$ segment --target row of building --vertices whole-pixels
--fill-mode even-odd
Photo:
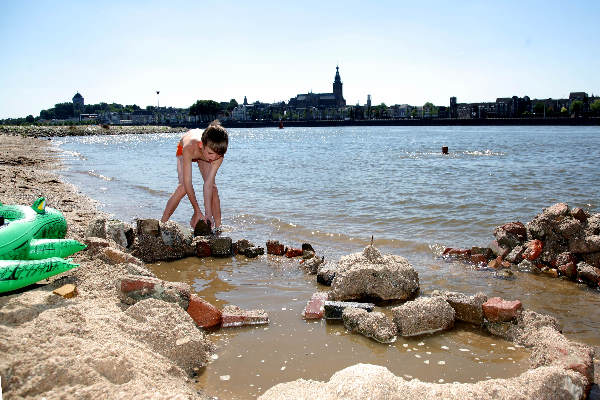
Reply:
[[[406,104],[398,104],[390,106],[373,106],[370,94],[365,105],[347,105],[343,95],[343,85],[337,65],[332,93],[303,93],[291,98],[288,102],[268,103],[259,102],[249,103],[245,96],[243,103],[228,111],[224,108],[218,115],[194,116],[190,115],[190,110],[170,107],[150,107],[130,112],[100,112],[96,114],[85,114],[80,112],[84,107],[84,99],[79,92],[73,98],[73,106],[80,120],[98,121],[102,123],[142,125],[149,124],[195,124],[215,118],[238,121],[267,120],[335,120],[402,119],[418,118],[423,119],[477,119],[500,118],[518,118],[530,116],[549,116],[568,115],[572,104],[576,101],[580,102],[580,113],[590,112],[590,105],[599,98],[595,96],[589,96],[584,92],[571,92],[568,99],[531,99],[527,96],[521,97],[516,96],[503,98],[497,98],[495,102],[458,103],[456,97],[450,97],[449,106],[434,106],[431,102],[419,107]]]

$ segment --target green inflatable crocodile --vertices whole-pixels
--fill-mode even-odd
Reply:
[[[70,261],[63,259],[85,248],[84,244],[72,239],[64,239],[67,229],[66,220],[60,211],[45,206],[45,198],[39,197],[32,206],[8,205],[0,204],[0,216],[4,221],[0,228],[0,293],[15,290],[79,266]]]

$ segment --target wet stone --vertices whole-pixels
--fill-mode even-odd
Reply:
[[[222,320],[222,313],[213,305],[196,295],[191,295],[187,312],[197,325],[202,328],[211,328],[220,325]]]
[[[303,254],[303,253],[302,249],[294,248],[288,248],[286,251],[285,256],[289,258],[293,258],[302,256]]]
[[[205,220],[199,220],[195,227],[193,235],[196,236],[204,236],[209,235],[212,233],[211,224],[209,220],[208,222]]]
[[[324,257],[320,257],[314,256],[311,258],[302,260],[301,264],[300,265],[302,269],[306,272],[310,274],[316,274],[318,271],[319,267],[324,261]]]
[[[134,231],[132,226],[123,222],[116,220],[110,220],[106,222],[106,237],[113,240],[122,247],[126,248],[130,247],[133,243],[135,236]]]
[[[573,208],[571,211],[571,216],[580,221],[581,222],[586,222],[587,218],[587,216],[584,210],[580,208],[576,207],[578,208]]]
[[[455,319],[480,326],[484,323],[484,318],[482,306],[487,300],[487,296],[480,292],[472,296],[468,296],[462,293],[456,292],[441,292],[440,296],[446,300],[455,311]]]
[[[195,255],[198,257],[208,257],[212,256],[210,239],[207,237],[195,237],[192,242],[192,247],[195,248]]]
[[[137,235],[148,235],[158,237],[160,233],[159,221],[155,219],[138,219],[136,221]]]
[[[413,336],[432,333],[444,330],[450,329],[454,326],[455,312],[448,302],[441,297],[437,296],[433,297],[421,297],[392,309],[393,316],[393,320],[397,327],[398,333],[403,336]]]
[[[241,239],[237,241],[232,245],[233,254],[236,255],[240,254],[245,255],[247,249],[254,247],[254,244],[245,239]]]
[[[265,248],[254,246],[253,247],[247,248],[244,253],[244,255],[248,258],[255,258],[259,256],[260,255],[264,255],[265,252],[264,249]]]
[[[600,281],[600,269],[592,266],[582,261],[577,264],[577,269],[578,279],[587,284],[593,287],[597,286]]]
[[[331,262],[327,262],[320,265],[317,270],[317,282],[326,286],[330,286],[336,274],[337,268],[337,263]]]
[[[167,282],[156,278],[150,277],[129,275],[117,280],[117,288],[121,301],[127,304],[134,304],[145,299],[151,298],[177,304],[184,309],[188,308],[190,301],[190,285],[179,282]]]
[[[396,341],[397,330],[395,324],[384,314],[380,312],[368,312],[363,309],[349,307],[343,310],[342,318],[344,325],[349,331],[354,331],[364,336],[371,338],[380,343],[392,343]]]
[[[512,263],[517,264],[523,260],[523,254],[525,250],[525,247],[517,244],[505,258],[505,260]]]
[[[232,255],[232,239],[229,237],[216,237],[210,239],[210,244],[211,252],[212,256],[217,257],[228,257]]]
[[[471,254],[474,255],[481,255],[485,256],[486,259],[489,259],[493,257],[493,250],[488,247],[476,247],[476,246],[471,248]]]
[[[357,299],[405,300],[415,295],[419,288],[418,273],[405,258],[395,255],[382,255],[374,246],[368,246],[360,253],[356,253],[340,258],[337,271],[331,286],[330,299],[343,301]]]
[[[497,257],[505,257],[510,252],[510,248],[502,246],[496,241],[495,240],[490,243],[488,247],[490,248],[493,254]]]
[[[372,312],[374,308],[374,304],[370,303],[349,302],[339,301],[326,301],[324,305],[324,315],[326,319],[342,319],[342,315],[345,308],[350,307],[362,309],[368,312]]]

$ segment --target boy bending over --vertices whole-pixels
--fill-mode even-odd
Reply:
[[[177,160],[177,168],[179,183],[166,205],[161,221],[166,223],[183,198],[186,194],[195,212],[190,220],[190,224],[193,229],[202,218],[218,229],[221,224],[221,216],[220,201],[215,180],[216,173],[221,165],[228,146],[228,133],[216,119],[203,131],[196,129],[190,130],[183,136],[178,145],[176,154]],[[205,212],[203,215],[198,204],[192,182],[192,164],[196,160],[204,181],[203,192]]]

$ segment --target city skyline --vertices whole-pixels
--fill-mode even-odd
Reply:
[[[70,1],[58,3],[38,2],[5,5],[0,21],[1,48],[6,57],[0,67],[0,118],[33,116],[57,103],[69,101],[75,92],[82,92],[88,104],[103,102],[125,104],[156,105],[159,90],[161,105],[186,108],[200,98],[226,102],[230,99],[268,102],[287,101],[298,93],[331,92],[334,66],[339,65],[347,104],[365,103],[369,93],[374,103],[423,105],[427,100],[437,105],[447,105],[451,96],[456,96],[460,102],[494,101],[497,97],[565,98],[574,90],[597,95],[600,91],[599,63],[600,29],[595,22],[600,13],[600,6],[588,0],[565,6],[557,2],[502,3],[468,2],[449,6],[442,2],[430,2],[427,7],[383,2],[366,6],[360,2],[328,3],[304,2],[300,5],[283,5],[267,2],[198,5],[183,1],[169,3],[130,1],[123,5],[112,1],[104,2],[102,7]]]

